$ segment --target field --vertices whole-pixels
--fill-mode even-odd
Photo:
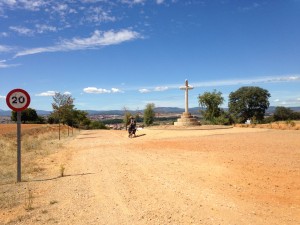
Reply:
[[[58,125],[51,125],[29,124],[21,124],[22,138],[22,145],[21,145],[24,164],[23,176],[26,180],[32,177],[43,169],[33,161],[40,157],[46,157],[54,149],[61,146],[63,141],[58,141]],[[17,144],[17,124],[0,124],[0,184],[10,183],[15,180],[16,174],[15,175]],[[61,126],[61,136],[64,140],[67,136],[68,137],[72,136],[72,129],[70,129],[66,126]]]
[[[0,224],[152,224],[236,224],[275,225],[279,224],[296,225],[300,223],[300,131],[296,130],[236,127],[225,129],[214,129],[210,127],[199,129],[170,129],[170,127],[155,127],[157,128],[139,130],[136,138],[128,139],[126,131],[116,130],[82,131],[71,137],[65,137],[60,144],[52,144],[47,153],[28,158],[25,153],[24,163],[36,165],[39,169],[26,176],[26,183],[3,182],[0,186]]]

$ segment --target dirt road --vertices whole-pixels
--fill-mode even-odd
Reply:
[[[22,206],[2,212],[0,223],[9,224],[145,224],[229,224],[280,225],[284,224],[293,225],[300,224],[300,132],[262,129],[233,128],[216,130],[146,130],[138,131],[138,138],[129,139],[125,131],[84,131],[63,150],[42,161],[48,172],[34,181],[19,184],[18,190],[31,189],[33,193],[33,209],[27,212]],[[65,177],[57,177],[58,166],[63,163],[65,168]]]

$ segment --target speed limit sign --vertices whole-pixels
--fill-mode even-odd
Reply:
[[[25,110],[29,105],[30,103],[30,97],[28,93],[25,90],[21,89],[14,89],[8,93],[6,98],[6,102],[9,108],[16,112]]]

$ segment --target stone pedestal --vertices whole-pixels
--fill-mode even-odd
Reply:
[[[175,121],[174,124],[176,126],[195,126],[200,125],[200,121],[199,123],[196,118],[195,118],[189,113],[184,112],[181,116],[182,117],[178,119],[176,123]]]

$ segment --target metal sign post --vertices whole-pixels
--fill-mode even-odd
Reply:
[[[17,182],[21,182],[21,111],[18,111],[17,114]]]
[[[30,98],[29,94],[25,91],[21,89],[14,89],[7,94],[6,98],[6,102],[9,108],[13,109],[12,110],[17,112],[17,182],[21,182],[21,112],[27,108],[29,106],[30,102]]]

